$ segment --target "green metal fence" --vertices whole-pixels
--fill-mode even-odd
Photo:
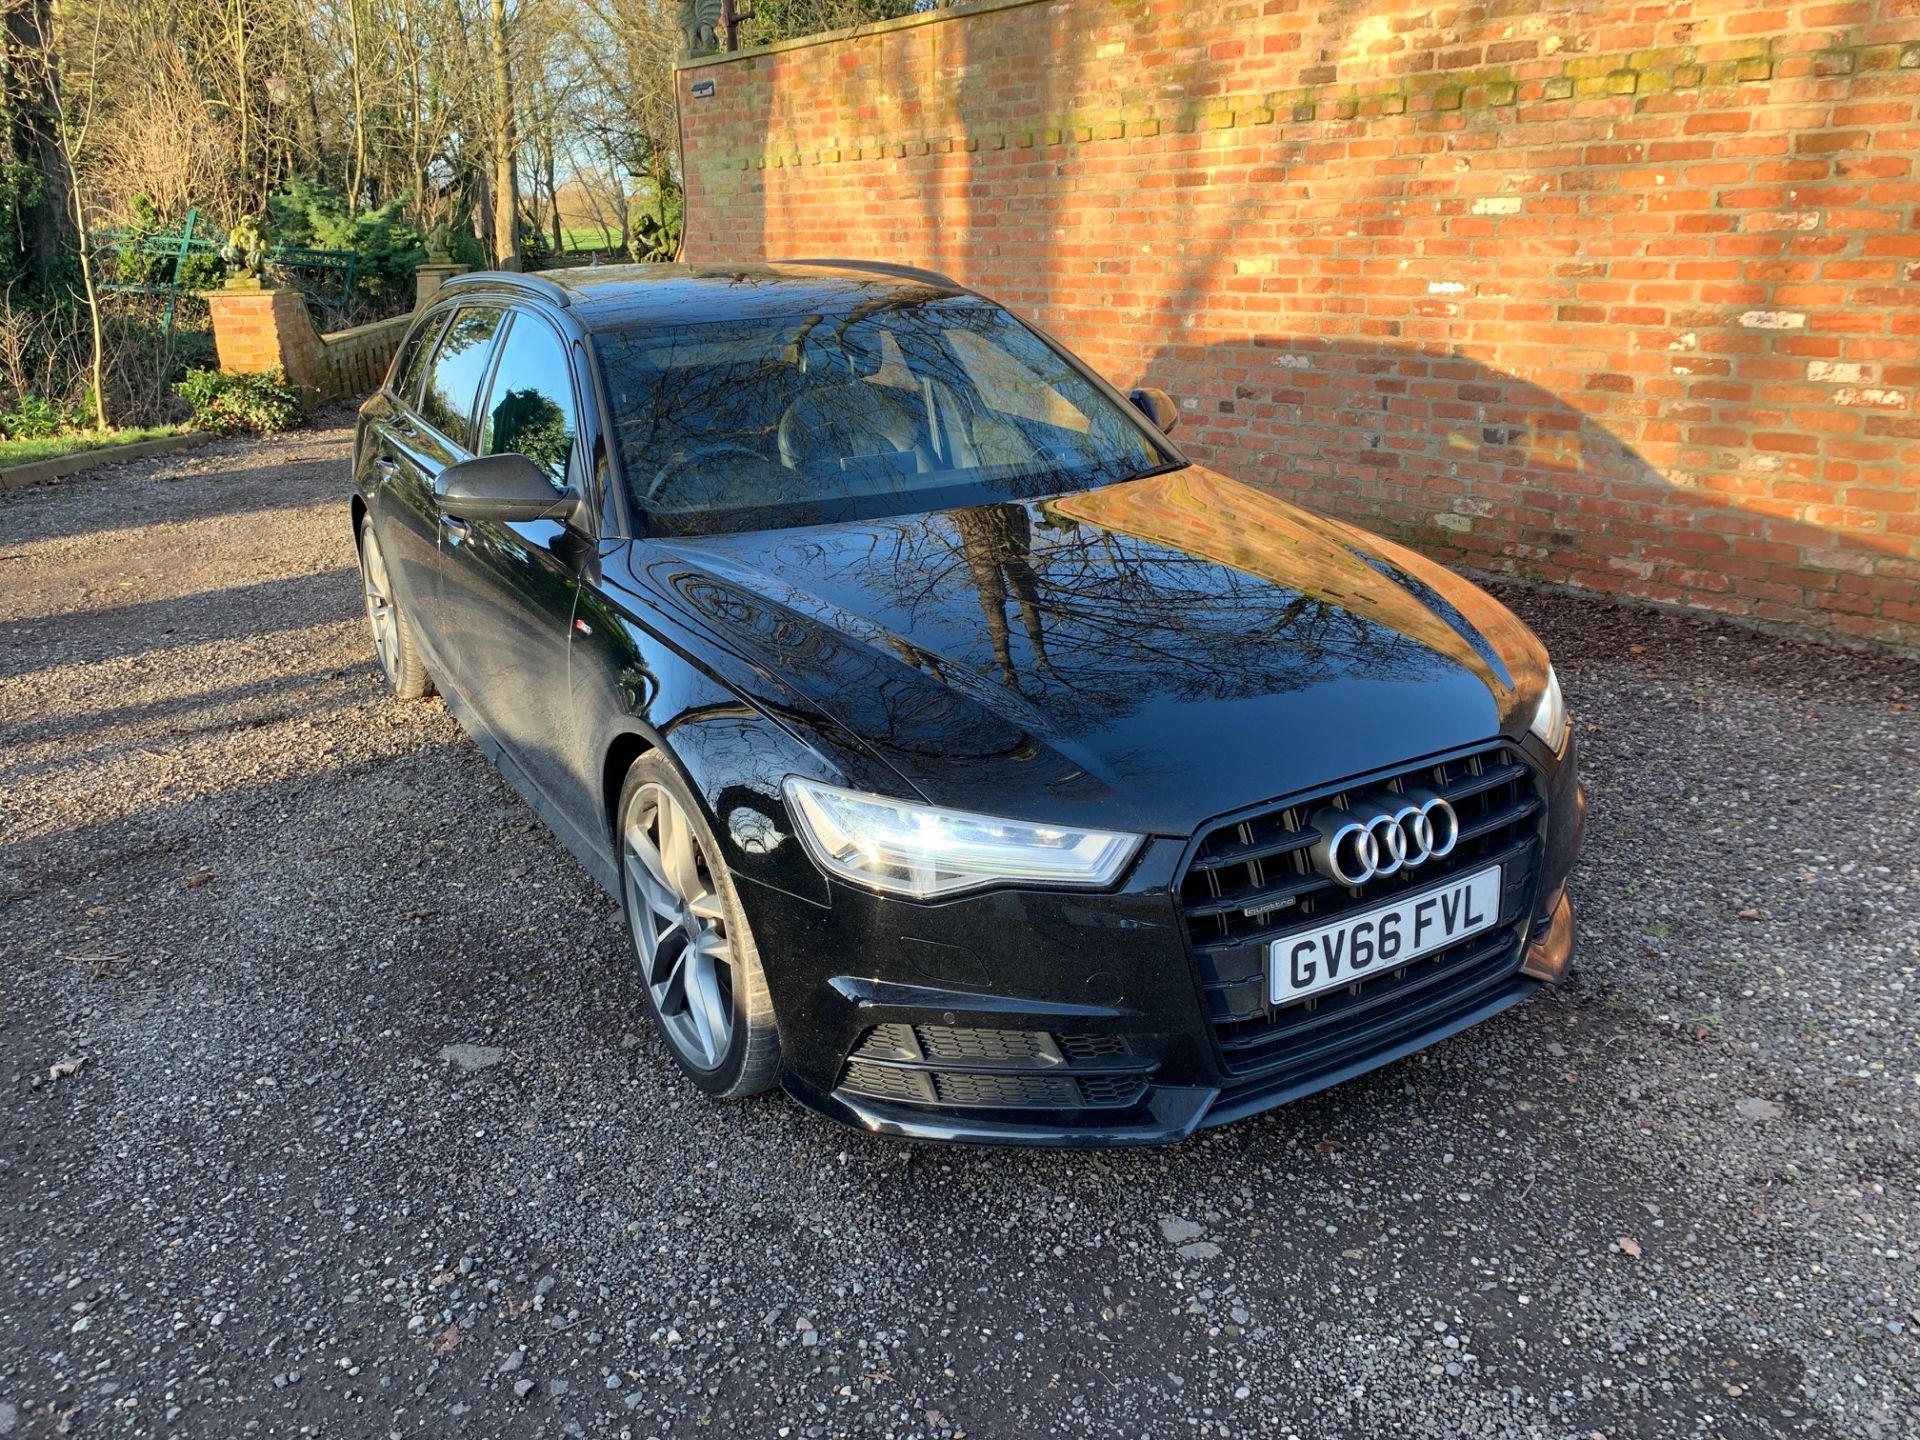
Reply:
[[[164,229],[135,236],[124,230],[95,231],[89,236],[94,255],[103,263],[101,272],[115,277],[101,287],[107,292],[165,297],[164,330],[171,335],[179,297],[199,288],[182,282],[191,259],[200,256],[218,257],[223,244],[219,236],[201,229],[196,209],[190,209],[177,229]],[[325,329],[329,320],[344,320],[353,296],[357,258],[353,250],[273,245],[266,253],[265,269],[303,291]],[[153,265],[124,267],[142,273],[139,279],[121,279],[120,256],[128,253],[154,261]]]

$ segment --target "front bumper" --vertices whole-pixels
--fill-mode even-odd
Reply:
[[[1530,758],[1541,803],[1523,872],[1516,870],[1500,925],[1476,940],[1395,972],[1393,993],[1344,991],[1319,1016],[1275,1032],[1254,1066],[1235,1056],[1217,992],[1227,986],[1203,975],[1178,897],[1194,849],[1191,841],[1151,840],[1120,889],[1105,894],[1000,890],[927,906],[895,900],[834,883],[826,905],[749,881],[740,895],[757,935],[780,937],[766,967],[781,1028],[785,1087],[800,1102],[828,1117],[876,1133],[928,1141],[1064,1147],[1155,1145],[1284,1104],[1401,1058],[1491,1017],[1564,975],[1572,943],[1572,906],[1564,885],[1585,823],[1571,752],[1550,765]]]

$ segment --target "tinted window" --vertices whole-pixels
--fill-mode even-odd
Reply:
[[[472,412],[491,354],[493,338],[501,323],[502,311],[488,307],[468,306],[457,310],[434,355],[419,406],[422,416],[445,436],[463,446],[470,445]]]
[[[417,400],[426,364],[447,318],[443,313],[433,317],[416,331],[396,363],[394,388],[396,393],[410,404]]]
[[[1139,420],[1005,310],[976,298],[907,292],[838,313],[610,331],[595,337],[627,481],[661,533],[697,533],[878,517],[1087,489],[1163,467],[1176,459]]]
[[[558,334],[543,321],[525,314],[514,317],[503,346],[483,416],[479,454],[520,453],[541,467],[557,490],[566,489],[568,464],[577,428],[577,412],[565,345]]]

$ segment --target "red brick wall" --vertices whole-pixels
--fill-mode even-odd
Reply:
[[[1920,0],[1501,0],[1436,8],[1427,0],[1186,4],[1184,0],[996,1],[857,35],[691,64],[679,74],[690,261],[840,254],[921,264],[950,272],[1041,322],[1120,384],[1159,383],[1183,400],[1179,437],[1198,458],[1471,567],[1913,646],[1920,631]]]
[[[378,387],[413,318],[403,315],[342,331],[321,334],[314,329],[303,295],[295,289],[276,289],[207,291],[221,370],[233,373],[261,373],[280,369],[310,405],[367,394]]]

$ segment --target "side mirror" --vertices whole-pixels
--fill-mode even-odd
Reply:
[[[1164,390],[1151,387],[1144,387],[1131,390],[1129,397],[1133,404],[1149,417],[1162,433],[1170,433],[1174,428],[1178,418],[1178,407],[1173,398]]]
[[[444,514],[463,521],[521,522],[543,519],[566,520],[576,507],[575,495],[556,491],[545,473],[533,461],[520,454],[504,453],[479,457],[448,466],[434,482],[435,503]]]

